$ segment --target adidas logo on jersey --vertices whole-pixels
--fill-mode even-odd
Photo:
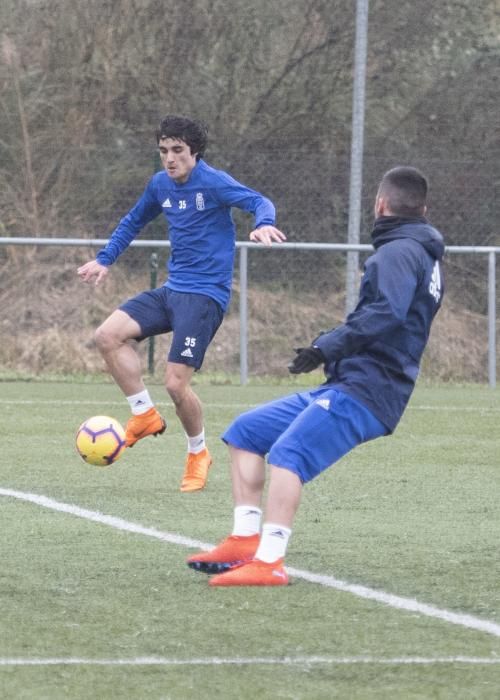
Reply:
[[[168,198],[163,202],[162,207],[165,208],[171,208],[172,206],[172,204],[169,198]]]
[[[193,355],[190,348],[186,348],[181,354],[181,356],[186,357],[193,358]]]

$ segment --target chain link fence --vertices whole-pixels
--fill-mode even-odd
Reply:
[[[291,242],[347,243],[349,180],[349,159],[338,155],[328,144],[309,142],[305,143],[275,142],[250,152],[237,153],[228,158],[217,152],[207,154],[206,160],[215,167],[227,170],[237,179],[269,196],[276,205],[279,225]],[[428,149],[410,148],[391,149],[387,144],[378,151],[368,151],[364,158],[360,243],[369,243],[373,217],[373,203],[379,179],[386,170],[398,164],[411,164],[422,169],[430,181],[428,217],[444,234],[447,245],[500,245],[498,222],[500,218],[500,181],[497,174],[497,153],[493,150],[472,158],[454,158],[452,153],[439,154],[432,147],[430,157],[421,155]],[[48,199],[40,202],[40,213],[44,228],[40,236],[106,238],[121,218],[135,202],[152,173],[160,168],[154,144],[117,138],[108,148],[82,148],[78,155],[78,165],[69,179],[63,177]],[[278,269],[274,268],[272,259],[250,260],[250,269],[256,282],[282,287],[292,280],[295,286],[307,289],[319,283],[336,293],[344,289],[344,266],[338,257],[333,262],[319,253],[304,253],[303,256],[285,256]],[[481,260],[459,258],[450,259],[448,290],[459,293],[461,302],[470,311],[485,313],[485,273]],[[30,235],[26,219],[12,215],[10,222],[7,211],[0,235]],[[142,237],[165,239],[166,225],[161,217],[146,228]],[[235,211],[239,240],[245,240],[252,227],[252,218]]]
[[[209,123],[208,163],[272,198],[278,210],[278,225],[292,242],[343,243],[347,242],[356,4],[345,0],[300,0],[284,3],[193,0],[189,3],[156,0],[65,3],[60,0],[8,0],[0,6],[0,237],[28,236],[106,238],[142,192],[151,174],[160,168],[154,141],[155,126],[166,113],[186,114]],[[421,168],[430,181],[428,218],[443,232],[447,245],[500,246],[500,202],[498,104],[500,57],[498,1],[373,0],[369,5],[360,243],[369,244],[375,193],[383,172],[396,165],[409,164]],[[122,300],[149,286],[149,250],[131,249],[122,256],[102,291],[81,287],[74,272],[90,251],[83,249],[0,247],[1,369],[97,372],[101,367],[92,342],[92,330]],[[285,375],[290,349],[343,320],[345,301],[345,253],[310,250],[276,250],[248,251],[249,375]],[[446,258],[447,293],[424,361],[423,376],[464,381],[487,381],[488,259],[481,255],[453,255]],[[236,269],[232,308],[208,353],[205,369],[217,375],[238,373],[240,277]],[[142,238],[165,240],[165,223],[159,218],[145,229]],[[252,218],[235,211],[239,241],[247,240]],[[158,284],[163,283],[167,249],[159,250]],[[158,342],[157,357],[165,351]]]
[[[130,248],[115,266],[105,290],[83,289],[76,279],[76,267],[90,256],[89,249],[24,249],[1,246],[0,271],[9,282],[0,294],[3,340],[0,356],[0,368],[13,370],[94,372],[103,369],[92,342],[93,329],[124,299],[150,286],[150,249]],[[318,332],[342,322],[345,308],[345,254],[337,251],[280,249],[276,245],[270,250],[248,250],[248,364],[250,376],[286,376],[286,366],[294,347],[309,342]],[[269,196],[277,204],[278,224],[290,242],[345,243],[347,238],[349,160],[338,156],[325,143],[276,143],[272,146],[236,155],[230,160],[207,154],[206,161],[229,172],[237,179]],[[389,168],[405,162],[423,169],[430,181],[428,218],[441,230],[448,245],[500,245],[497,223],[500,219],[500,181],[495,171],[494,152],[484,154],[481,160],[420,156],[409,148],[392,157],[387,146],[376,153],[365,154],[360,243],[370,244],[374,197],[381,175]],[[79,155],[79,168],[56,205],[46,202],[45,219],[52,228],[43,234],[49,237],[106,238],[139,195],[152,173],[160,167],[154,145],[117,140],[107,149],[83,149]],[[423,367],[423,376],[445,380],[486,382],[488,377],[488,258],[483,255],[448,255],[445,266],[447,290],[444,307],[437,320]],[[239,311],[240,271],[236,267],[231,308],[208,353],[204,369],[219,377],[239,375],[240,343]],[[165,240],[167,232],[161,216],[141,233],[141,239]],[[239,240],[244,242],[253,226],[253,217],[234,211]],[[169,248],[158,249],[158,284],[163,284]],[[157,367],[169,344],[159,339],[156,351]],[[17,236],[28,233],[14,224],[8,231]],[[369,253],[361,252],[360,268]]]
[[[97,288],[81,283],[76,274],[77,265],[94,256],[97,246],[82,240],[75,247],[70,239],[46,241],[46,245],[7,245],[7,239],[0,239],[0,260],[9,258],[11,286],[0,291],[2,342],[0,346],[0,372],[34,375],[49,373],[89,375],[106,371],[93,341],[94,330],[123,300],[150,286],[163,284],[169,249],[152,240],[143,249],[144,241],[130,247],[115,266],[103,285]],[[287,365],[293,355],[293,348],[309,343],[320,332],[341,323],[344,317],[345,295],[342,289],[336,290],[335,277],[344,274],[346,253],[321,244],[319,249],[305,250],[287,245],[268,248],[252,245],[239,250],[235,272],[232,304],[207,353],[203,371],[212,381],[237,382],[251,378],[288,378]],[[435,322],[423,363],[422,376],[428,380],[493,383],[496,374],[494,313],[499,303],[491,261],[495,256],[475,249],[464,255],[446,255],[446,267],[459,257],[474,262],[483,272],[486,289],[490,278],[490,289],[481,303],[489,307],[490,316],[468,309],[463,304],[463,295],[452,293],[446,295],[443,307]],[[156,339],[154,348],[146,342],[140,345],[144,369],[161,379],[170,342],[168,335]],[[273,271],[269,279],[262,280],[262,269]],[[325,272],[313,280],[313,273],[321,268]],[[303,281],[307,271],[309,282]],[[370,254],[363,249],[362,256]]]

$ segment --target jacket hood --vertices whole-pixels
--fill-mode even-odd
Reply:
[[[375,249],[388,242],[400,239],[409,238],[414,240],[421,244],[431,256],[438,260],[443,258],[445,246],[443,237],[439,231],[429,224],[425,217],[411,218],[403,218],[395,216],[385,216],[375,219],[374,228],[371,234],[373,244]]]

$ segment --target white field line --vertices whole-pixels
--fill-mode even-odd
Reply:
[[[56,405],[61,406],[65,405],[74,406],[114,406],[127,407],[124,401],[85,400],[41,399],[0,399],[0,405]],[[408,406],[407,411],[436,411],[481,413],[485,414],[490,413],[500,413],[500,407],[468,406],[444,406],[420,405],[416,404]],[[204,407],[219,408],[237,408],[248,409],[257,404],[254,403],[212,402],[203,402]],[[174,406],[170,401],[156,401],[155,404],[159,406]]]
[[[74,505],[56,501],[47,497],[4,488],[0,488],[0,495],[27,501],[46,508],[70,514],[88,520],[109,526],[119,530],[147,536],[173,544],[207,550],[211,549],[214,545],[203,542],[179,535],[160,531],[154,528],[144,526],[130,522],[120,518],[85,509]]]
[[[453,612],[420,602],[415,599],[403,597],[357,584],[352,584],[327,575],[317,574],[303,570],[287,567],[288,572],[294,577],[352,594],[358,597],[384,604],[390,607],[437,619],[470,629],[487,633],[500,638],[500,625],[495,622],[475,617],[471,615]],[[112,527],[119,530],[147,536],[163,541],[183,546],[206,550],[213,548],[213,544],[206,543],[176,534],[165,532],[94,511],[89,510],[70,504],[59,502],[45,496],[27,493],[0,487],[0,495],[30,502],[46,508],[66,513]]]
[[[324,656],[301,656],[287,657],[236,657],[232,658],[216,657],[181,659],[158,657],[145,657],[108,659],[68,657],[64,658],[0,658],[0,666],[54,666],[58,665],[89,666],[222,666],[235,665],[239,666],[272,665],[292,666],[301,665],[358,665],[365,664],[394,666],[401,665],[454,665],[458,664],[481,665],[500,665],[500,657],[473,657],[461,656],[439,657],[387,657],[360,656],[346,657]]]

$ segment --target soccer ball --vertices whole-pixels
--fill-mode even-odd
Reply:
[[[90,464],[98,466],[106,466],[110,465],[119,459],[125,449],[125,433],[124,429],[118,421],[108,416],[95,416],[88,419],[79,427],[76,437],[76,448],[83,460]]]

